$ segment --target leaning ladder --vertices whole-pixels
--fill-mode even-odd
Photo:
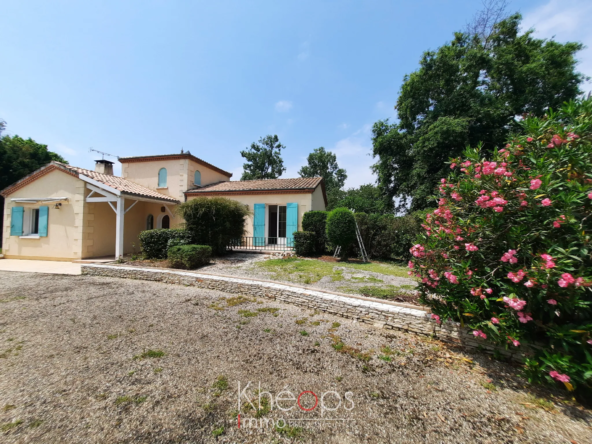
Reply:
[[[364,262],[369,262],[369,259],[360,233],[358,223],[357,225],[357,220],[355,220],[356,231],[356,235],[361,255]],[[338,257],[341,251],[341,246],[337,246],[334,253],[333,257]],[[352,213],[355,213],[355,210],[351,209]]]

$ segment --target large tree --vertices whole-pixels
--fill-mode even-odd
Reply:
[[[330,151],[326,151],[323,146],[314,150],[307,158],[308,165],[302,167],[298,173],[302,177],[306,178],[315,177],[322,177],[325,183],[328,201],[327,209],[334,209],[337,201],[342,196],[342,189],[347,178],[346,171],[338,166],[336,155]]]
[[[554,41],[534,38],[531,30],[519,35],[520,15],[516,14],[494,25],[491,33],[478,34],[456,33],[453,41],[434,51],[424,53],[417,71],[405,77],[396,106],[400,122],[392,124],[386,120],[375,123],[373,130],[373,154],[379,161],[372,167],[378,176],[379,187],[387,195],[400,197],[399,209],[419,210],[430,205],[429,197],[439,179],[446,176],[447,158],[458,156],[467,145],[483,144],[483,153],[503,144],[509,133],[518,130],[517,120],[524,114],[541,116],[548,107],[557,108],[564,102],[580,95],[579,84],[586,78],[575,70],[575,55],[583,46],[579,43],[560,44]]]
[[[17,135],[11,137],[7,135],[0,138],[0,191],[43,166],[47,164],[53,160],[67,163],[67,161],[57,154],[48,150],[46,145],[40,144],[31,139],[23,139]],[[0,207],[4,209],[4,198],[0,195]],[[2,224],[4,210],[0,214],[0,224]],[[4,129],[5,125],[4,122],[0,122],[0,129]],[[0,247],[2,244],[2,236],[0,236]]]
[[[240,180],[273,179],[277,179],[286,170],[283,165],[283,160],[281,156],[281,150],[286,148],[280,143],[277,135],[268,135],[259,139],[258,143],[254,141],[248,149],[241,151],[241,155],[247,162],[243,164],[244,171]]]
[[[352,188],[343,192],[339,200],[336,202],[335,207],[343,207],[354,210],[357,212],[363,212],[369,214],[389,214],[393,213],[393,206],[392,199],[382,194],[380,190],[375,185],[369,184],[360,186],[359,188]]]

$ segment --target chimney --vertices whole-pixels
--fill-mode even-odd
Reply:
[[[113,175],[113,164],[115,163],[107,160],[102,159],[100,160],[95,160],[96,163],[95,168],[95,172],[102,174],[109,175]]]

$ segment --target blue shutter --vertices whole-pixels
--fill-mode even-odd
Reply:
[[[200,171],[195,171],[194,178],[194,184],[197,185],[201,186],[201,175]]]
[[[287,235],[287,246],[292,247],[294,246],[294,237],[293,233],[298,230],[298,203],[288,203],[287,206],[286,237]]]
[[[40,206],[39,209],[39,226],[38,233],[40,237],[47,237],[48,233],[48,210],[49,210],[48,206]]]
[[[161,168],[159,171],[158,176],[158,187],[161,188],[167,187],[167,171],[165,168]]]
[[[23,232],[23,225],[24,207],[12,207],[11,212],[11,227],[10,236],[22,236]]]
[[[265,246],[265,214],[266,204],[254,204],[254,222],[253,237],[254,235],[253,244],[255,246]]]

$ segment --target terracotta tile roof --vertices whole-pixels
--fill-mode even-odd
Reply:
[[[178,203],[177,199],[157,192],[126,179],[120,177],[97,173],[97,172],[69,165],[55,161],[52,162],[37,170],[2,191],[2,196],[7,196],[37,179],[57,169],[76,177],[83,175],[103,184],[115,189],[126,195],[150,198],[173,203]]]
[[[304,190],[312,192],[322,181],[321,177],[313,178],[276,179],[258,180],[236,181],[230,181],[220,182],[187,190],[186,193],[221,193],[232,192],[239,193],[245,191],[279,191]]]
[[[156,155],[146,156],[124,157],[119,157],[118,160],[122,163],[129,163],[142,162],[164,160],[189,159],[197,163],[213,170],[228,177],[228,178],[232,177],[232,173],[230,173],[215,166],[189,153],[184,153],[182,154],[172,154]]]
[[[81,168],[57,162],[51,162],[62,168],[70,171],[78,175],[83,175],[104,184],[125,194],[156,199],[178,203],[178,200],[170,196],[165,195],[151,189],[135,183],[127,179],[116,176],[98,173],[94,171]]]

